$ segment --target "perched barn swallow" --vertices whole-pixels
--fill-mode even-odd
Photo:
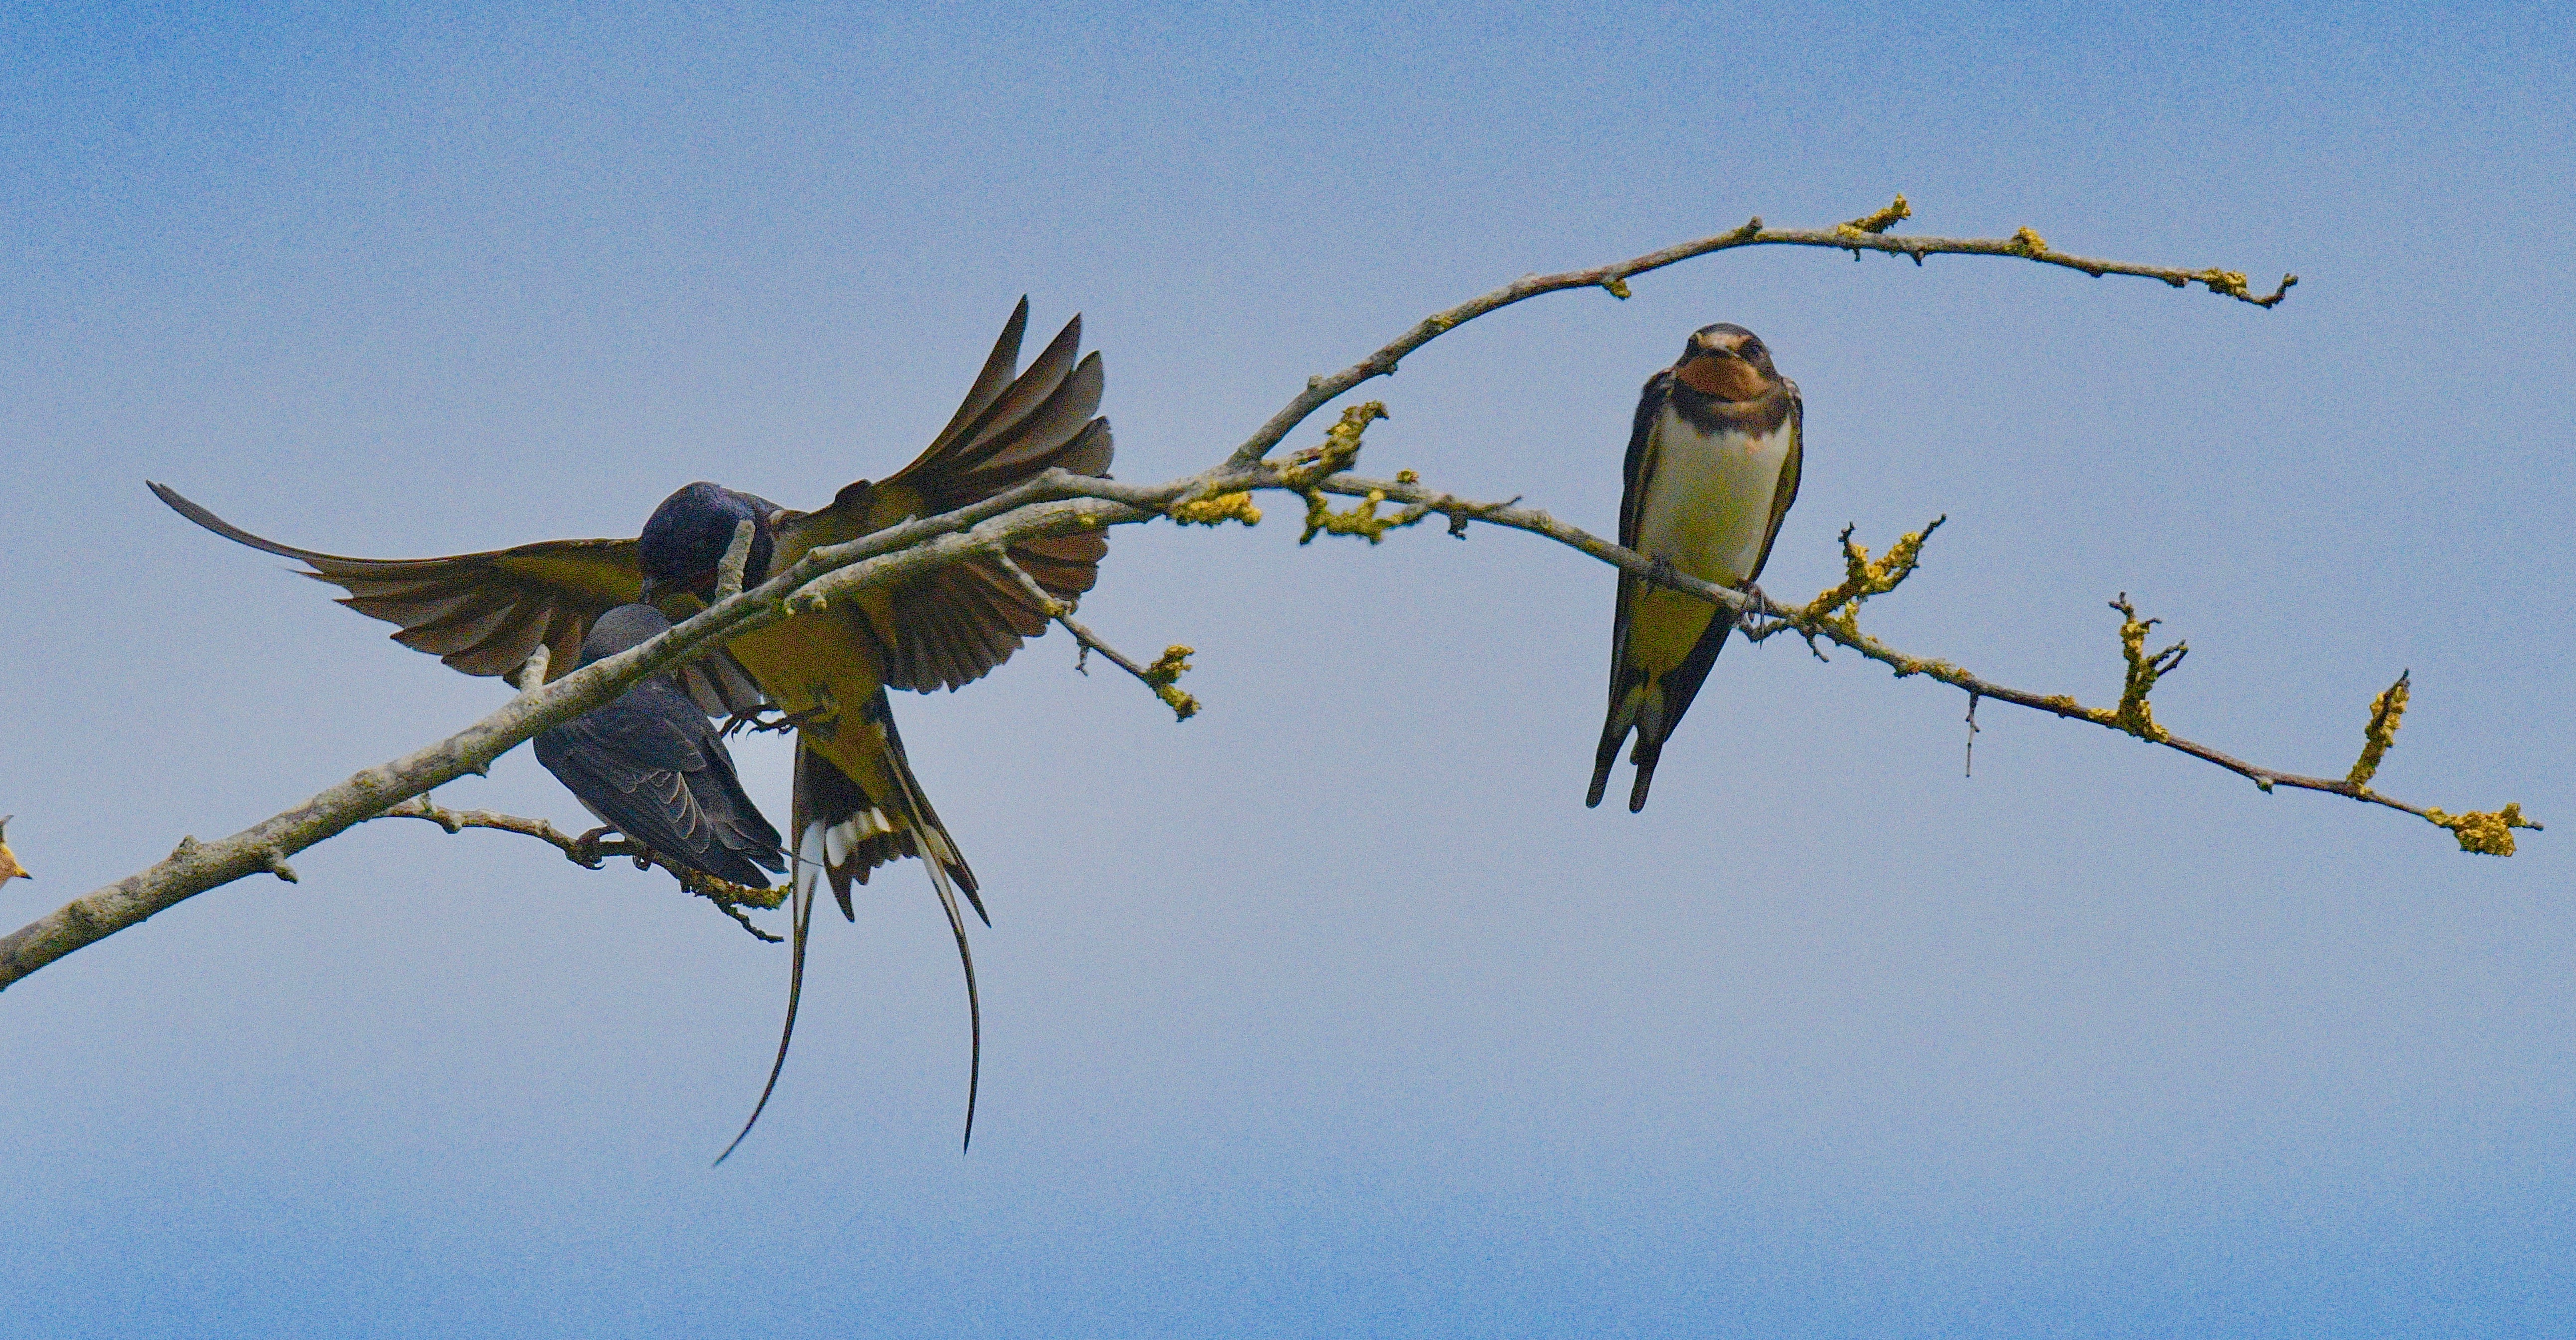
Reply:
[[[34,878],[19,863],[15,854],[5,842],[5,826],[15,815],[0,816],[0,887],[13,878]]]
[[[741,788],[730,754],[714,724],[669,675],[646,677],[608,705],[538,735],[532,743],[537,759],[605,824],[673,864],[740,885],[768,888],[767,872],[786,869],[778,834]],[[632,604],[611,609],[594,623],[581,646],[581,666],[640,645],[672,627],[668,618],[650,605]]]
[[[646,599],[677,619],[702,609],[741,521],[754,525],[744,582],[753,586],[812,550],[986,499],[1051,468],[1105,476],[1114,452],[1108,420],[1095,416],[1106,383],[1099,355],[1078,356],[1081,321],[1077,315],[1025,371],[1015,371],[1028,316],[1023,298],[954,416],[919,457],[884,481],[855,481],[817,512],[789,511],[756,496],[704,482],[685,486],[657,507],[639,540],[556,541],[448,558],[391,561],[346,558],[288,547],[244,532],[157,483],[154,492],[188,518],[235,541],[303,562],[311,576],[349,590],[342,604],[401,626],[393,637],[471,675],[513,674],[540,645],[550,648],[547,679],[569,672],[590,624],[611,607]],[[984,915],[974,878],[910,770],[885,691],[954,689],[983,676],[1049,625],[1048,612],[997,564],[976,558],[792,617],[732,641],[726,650],[693,663],[688,692],[711,715],[775,704],[798,731],[792,823],[794,865],[790,999],[778,1055],[753,1123],[773,1090],[792,1035],[813,893],[828,881],[846,917],[854,917],[848,886],[901,856],[923,857],[959,944],[976,1044],[966,1125],[970,1136],[980,1056],[979,1010],[957,891]],[[1101,533],[1019,541],[1007,554],[1054,599],[1070,599],[1092,588],[1107,545]]]
[[[1779,373],[1760,338],[1741,326],[1721,322],[1693,331],[1678,362],[1647,380],[1636,409],[1625,464],[1619,542],[1659,564],[1718,585],[1753,590],[1800,485],[1802,405],[1798,387]],[[1736,621],[1712,604],[1624,573],[1619,577],[1607,714],[1586,804],[1598,806],[1622,741],[1636,731],[1631,811],[1642,810],[1661,750],[1703,683]]]

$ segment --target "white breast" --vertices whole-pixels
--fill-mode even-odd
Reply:
[[[1720,585],[1742,585],[1759,559],[1783,465],[1795,438],[1794,418],[1786,419],[1770,433],[1757,435],[1726,428],[1703,434],[1668,404],[1658,420],[1656,457],[1639,521],[1639,550],[1649,556],[1666,558],[1682,571]]]

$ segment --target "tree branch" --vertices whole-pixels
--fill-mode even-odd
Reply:
[[[571,863],[596,871],[607,858],[629,857],[639,870],[660,867],[693,895],[706,898],[755,937],[773,944],[782,938],[760,930],[739,910],[745,906],[774,911],[783,902],[786,890],[752,888],[669,863],[643,844],[624,838],[614,841],[597,841],[601,829],[576,837],[565,834],[546,820],[525,818],[482,809],[454,810],[439,806],[425,793],[388,808],[371,819],[413,818],[435,823],[451,835],[472,827],[532,836],[559,849]]]
[[[2060,253],[2026,226],[2007,238],[1971,239],[1887,236],[1887,229],[1912,213],[1901,194],[1893,205],[1866,218],[1822,230],[1771,230],[1758,215],[1738,228],[1598,267],[1527,277],[1427,317],[1365,359],[1331,375],[1310,378],[1306,388],[1233,452],[1230,463],[1244,466],[1264,457],[1315,410],[1371,379],[1394,374],[1403,358],[1463,323],[1528,298],[1568,289],[1599,288],[1622,300],[1629,296],[1628,279],[1698,257],[1751,246],[1816,247],[1908,257],[1920,266],[1929,255],[2005,256],[2073,269],[2096,277],[2119,275],[2157,279],[2179,289],[2197,281],[2214,293],[2268,308],[2281,302],[2298,277],[2287,274],[2272,294],[2254,297],[2244,274],[2232,271],[2148,266]]]
[[[1322,448],[1274,462],[1266,454],[1316,410],[1363,381],[1393,373],[1401,358],[1467,321],[1542,293],[1595,286],[1624,298],[1630,278],[1695,257],[1756,245],[1806,246],[1924,258],[1941,254],[2010,257],[2080,270],[2156,278],[2179,288],[2192,282],[2265,308],[2279,302],[2294,278],[2266,297],[2254,297],[2236,272],[2141,266],[2056,253],[2027,228],[2006,239],[1899,238],[1885,231],[1909,212],[1901,198],[1896,206],[1834,229],[1766,231],[1759,218],[1737,229],[1593,269],[1526,278],[1426,318],[1364,360],[1332,376],[1315,378],[1228,457],[1209,469],[1155,485],[1135,485],[1052,470],[987,500],[937,516],[916,518],[841,545],[817,548],[751,590],[730,594],[653,640],[549,682],[523,673],[527,689],[499,710],[449,738],[354,775],[297,806],[215,843],[186,839],[162,862],[67,904],[0,940],[0,987],[201,892],[262,871],[292,879],[286,858],[467,773],[481,774],[505,750],[612,700],[640,679],[706,653],[734,638],[872,588],[916,579],[943,565],[1002,552],[1015,542],[1167,517],[1180,523],[1258,522],[1253,492],[1286,489],[1309,499],[1309,531],[1377,537],[1437,513],[1456,535],[1472,520],[1531,530],[1645,577],[1643,558],[1514,503],[1473,503],[1424,489],[1407,477],[1381,483],[1341,475],[1356,454],[1359,429],[1383,409],[1364,405],[1346,413]],[[1742,615],[1751,598],[1673,573],[1665,582]],[[1317,516],[1321,492],[1361,497],[1359,508]],[[1176,677],[1181,663],[1169,652],[1153,667],[1127,667],[1151,684],[1159,670]],[[1407,504],[1395,518],[1378,518],[1370,491]],[[2452,822],[2467,845],[2472,824],[2498,818],[2471,814]],[[1983,689],[1983,694],[2018,702],[2007,690]],[[1832,631],[1799,626],[1799,632],[1832,638]],[[2412,811],[2445,823],[2441,811]]]
[[[997,551],[990,556],[1056,622],[1066,629],[1083,649],[1076,670],[1087,675],[1083,662],[1093,652],[1098,652],[1139,681],[1176,713],[1176,721],[1186,721],[1200,709],[1195,697],[1176,688],[1177,680],[1191,668],[1187,659],[1196,649],[1174,643],[1150,666],[1140,666],[1072,617],[1076,605],[1053,598],[1045,589],[1011,559],[1006,551]]]
[[[1987,680],[1947,661],[1911,656],[1858,629],[1857,606],[1871,596],[1891,591],[1911,573],[1924,541],[1940,522],[1900,540],[1888,557],[1875,563],[1844,534],[1847,579],[1800,608],[1783,608],[1669,569],[1659,572],[1650,559],[1548,516],[1506,504],[1480,503],[1425,488],[1409,479],[1382,480],[1339,474],[1315,485],[1322,493],[1407,503],[1395,522],[1406,525],[1428,513],[1449,517],[1455,535],[1473,520],[1543,536],[1645,579],[1705,600],[1739,618],[1755,613],[1774,622],[1743,630],[1755,642],[1785,631],[1833,642],[1892,668],[1899,679],[1920,674],[1969,694],[2113,729],[2236,772],[2267,792],[2278,786],[2323,792],[2396,809],[2452,830],[2466,851],[2510,856],[2512,829],[2542,829],[2523,818],[2517,803],[2495,812],[2456,815],[2389,797],[2367,786],[2394,735],[2406,699],[2407,675],[2374,702],[2362,757],[2347,778],[2306,776],[2247,762],[2215,748],[2173,735],[2154,721],[2146,700],[2157,678],[2181,664],[2183,643],[2148,656],[2142,641],[2153,620],[2138,620],[2124,593],[2112,606],[2123,613],[2122,641],[2129,672],[2118,708],[2088,708],[2069,695],[2041,695]]]

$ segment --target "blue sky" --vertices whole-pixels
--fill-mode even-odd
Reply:
[[[2102,732],[1989,708],[1967,780],[1957,695],[1785,644],[1728,650],[1636,815],[1579,804],[1598,720],[1611,576],[1579,555],[1501,532],[1296,547],[1283,515],[1253,532],[1122,531],[1085,616],[1134,652],[1192,643],[1205,713],[1184,725],[1048,638],[966,693],[897,703],[919,770],[984,883],[987,1056],[976,1148],[960,1158],[964,1009],[927,884],[908,865],[819,934],[798,1050],[760,1132],[721,1170],[706,1168],[759,1090],[786,965],[652,873],[578,871],[526,841],[384,822],[69,958],[0,996],[3,1306],[27,1335],[2529,1334],[2576,1310],[2574,868],[2558,828],[2496,862],[2394,812],[2279,794]],[[1828,585],[1845,523],[1873,544],[1948,514],[1922,575],[1871,615],[1890,640],[2038,690],[2116,696],[2116,592],[2194,647],[2156,702],[2175,730],[2277,766],[2340,772],[2374,693],[2411,667],[2416,705],[2380,782],[2417,802],[2576,821],[2568,689],[2569,176],[2576,52],[2552,7],[1939,9],[1096,6],[1068,9],[310,5],[19,9],[0,16],[1,553],[0,812],[35,881],[0,890],[12,923],[469,722],[500,699],[152,501],[159,478],[256,530],[338,552],[419,555],[634,529],[677,484],[708,477],[802,506],[901,464],[942,423],[1017,295],[1046,329],[1078,309],[1106,360],[1122,478],[1165,478],[1221,454],[1298,387],[1435,309],[1529,271],[1597,263],[1741,223],[1831,224],[1907,193],[1925,234],[2040,232],[2067,251],[2303,277],[2276,311],[2017,264],[1741,253],[1495,315],[1406,362],[1364,462],[1611,530],[1634,388],[1707,320],[1754,327],[1807,394],[1807,482],[1765,583],[1784,596]],[[574,821],[579,810],[523,752],[440,799]],[[785,751],[740,750],[755,796],[784,814]]]

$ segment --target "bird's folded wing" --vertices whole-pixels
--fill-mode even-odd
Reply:
[[[399,626],[394,640],[440,657],[448,666],[477,677],[501,675],[518,669],[541,644],[549,648],[548,679],[560,678],[577,667],[581,642],[593,620],[612,607],[635,600],[642,589],[634,540],[555,541],[445,558],[382,560],[343,557],[295,548],[256,536],[227,522],[164,485],[152,483],[153,492],[182,516],[227,539],[305,564],[306,575],[349,591],[338,603]]]
[[[955,416],[920,457],[885,481],[852,483],[825,510],[782,514],[775,523],[781,564],[814,547],[856,539],[913,517],[941,514],[994,496],[1050,468],[1105,477],[1115,454],[1108,420],[1096,416],[1106,382],[1099,354],[1078,357],[1081,323],[1077,316],[1025,371],[1014,373],[1028,309],[1023,298]],[[891,688],[915,690],[954,689],[983,676],[1048,626],[1048,613],[1010,575],[988,560],[953,564],[884,594],[855,601],[876,639],[887,648],[884,682]],[[1022,541],[1006,551],[1053,598],[1068,599],[1091,589],[1107,546],[1102,534],[1086,533]]]
[[[611,826],[669,860],[719,878],[754,887],[766,887],[766,879],[737,844],[725,841],[732,816],[720,787],[701,795],[687,769],[667,765],[674,760],[700,758],[673,721],[645,722],[638,711],[614,705],[540,737],[539,760]],[[696,726],[705,725],[686,704],[674,703]]]
[[[1795,501],[1801,481],[1803,450],[1803,400],[1796,382],[1784,380],[1790,406],[1786,426],[1789,442],[1773,495],[1773,504],[1759,552],[1745,580],[1749,583],[1757,581],[1773,549],[1787,513]]]

